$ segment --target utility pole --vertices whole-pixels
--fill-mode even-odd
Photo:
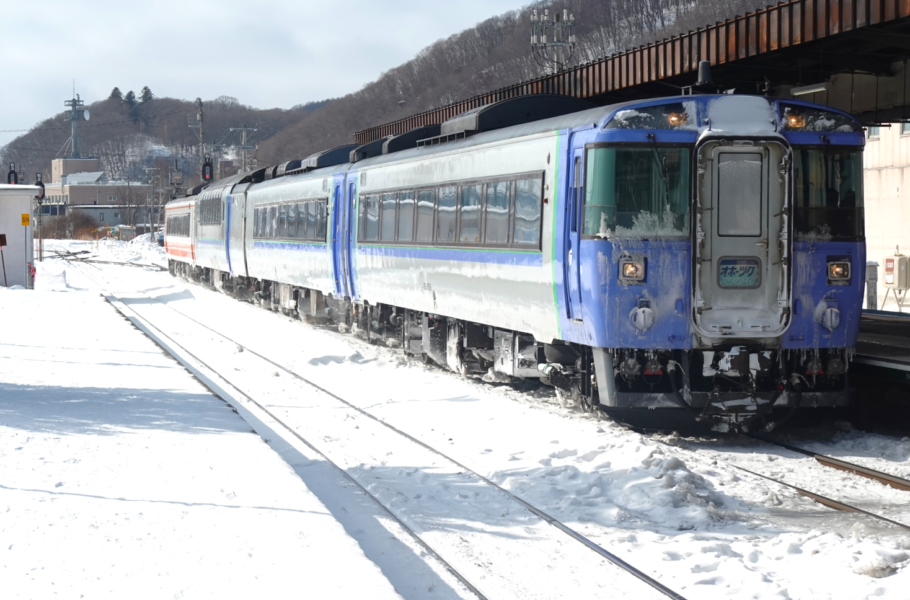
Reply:
[[[203,105],[201,98],[197,97],[195,101],[197,111],[196,120],[197,124],[190,124],[189,127],[194,129],[198,129],[197,135],[199,139],[199,151],[198,153],[201,158],[205,154],[204,133],[204,116]]]
[[[555,10],[551,20],[549,9],[545,9],[540,16],[535,8],[530,18],[531,22],[531,43],[532,53],[537,64],[547,69],[552,68],[559,72],[565,69],[568,63],[574,55],[576,48],[575,17],[566,10],[561,11]],[[552,49],[553,57],[549,56]]]
[[[256,147],[247,145],[247,132],[251,131],[255,132],[258,129],[248,127],[244,124],[237,128],[230,128],[231,132],[238,130],[242,132],[242,139],[240,149],[242,152],[242,161],[241,172],[246,172],[247,168],[247,157],[246,150],[256,149],[254,148]]]
[[[147,193],[146,206],[149,228],[150,242],[153,242],[154,238],[154,232],[152,226],[152,201]],[[160,186],[161,176],[158,174],[149,176],[150,183],[153,179],[157,178]],[[159,168],[150,168],[146,167],[144,169],[147,174],[153,171],[159,171]],[[153,185],[152,194],[157,198],[157,190]]]
[[[39,189],[39,191],[35,198],[37,206],[36,216],[38,240],[38,261],[43,263],[44,245],[42,226],[42,205],[45,198],[45,186],[42,180],[42,175],[40,172],[36,174],[36,185]]]

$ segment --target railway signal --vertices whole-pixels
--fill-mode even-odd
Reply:
[[[42,173],[36,173],[36,181],[35,185],[39,188],[39,190],[35,197],[39,206],[41,205],[45,197],[45,186],[42,180]]]
[[[202,177],[203,181],[207,182],[211,182],[213,179],[213,166],[210,155],[206,154],[204,162],[202,166]]]

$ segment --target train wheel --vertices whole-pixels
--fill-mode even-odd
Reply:
[[[593,404],[590,398],[582,394],[576,392],[577,398],[580,406],[583,412],[588,413],[592,412],[593,408]]]

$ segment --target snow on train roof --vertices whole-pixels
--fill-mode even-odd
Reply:
[[[568,129],[574,129],[590,125],[601,129],[621,111],[669,104],[693,103],[710,118],[707,124],[699,123],[690,129],[694,132],[712,128],[718,134],[727,126],[734,125],[746,135],[779,135],[774,120],[776,116],[776,104],[780,102],[815,107],[829,112],[842,114],[855,121],[853,117],[834,108],[796,100],[749,95],[712,94],[692,96],[672,96],[623,102],[580,111],[564,115],[479,133],[463,139],[430,146],[416,147],[366,159],[353,163],[345,163],[263,181],[254,186],[259,189],[305,180],[330,178],[337,173],[354,172],[385,164],[460,150],[499,141]],[[231,182],[232,177],[213,183],[212,188]]]
[[[363,160],[347,170],[353,170],[420,156],[426,156],[514,138],[567,129],[573,129],[587,125],[601,126],[606,118],[624,107],[648,104],[658,104],[672,100],[678,102],[678,98],[663,98],[649,101],[632,101],[590,109],[559,116],[475,134],[464,139],[427,147],[414,148]]]
[[[353,171],[416,157],[422,157],[508,139],[566,129],[572,129],[588,125],[598,126],[603,124],[604,120],[616,111],[629,106],[647,106],[669,102],[678,102],[680,97],[667,97],[656,99],[631,101],[599,107],[495,130],[479,133],[464,139],[431,146],[418,147],[366,159],[353,163],[341,164],[318,169],[302,174],[293,175],[290,177],[304,179],[329,177],[337,173]],[[270,182],[266,181],[256,185],[259,187]],[[269,180],[277,182],[287,178]]]

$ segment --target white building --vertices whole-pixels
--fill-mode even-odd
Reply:
[[[894,255],[899,246],[902,254],[910,255],[910,123],[896,123],[889,126],[867,128],[867,143],[864,154],[865,221],[867,260],[877,262],[880,266],[877,292],[879,309],[885,294],[883,271],[886,257]],[[895,302],[889,297],[887,309],[895,310]]]
[[[0,236],[4,236],[6,245],[0,248],[0,284],[9,287],[17,285],[27,288],[33,288],[33,224],[32,210],[35,195],[39,192],[38,186],[0,184]]]

